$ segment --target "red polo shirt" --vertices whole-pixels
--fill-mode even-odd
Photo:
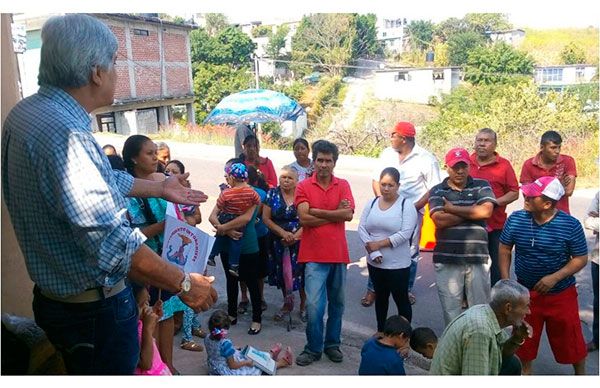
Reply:
[[[495,153],[496,159],[493,163],[480,166],[477,160],[476,153],[474,153],[470,156],[471,160],[471,166],[469,175],[475,178],[483,179],[488,181],[496,198],[498,198],[512,191],[516,192],[520,191],[515,172],[509,161]],[[496,206],[493,211],[492,216],[486,221],[488,230],[502,230],[507,217],[506,210],[506,206]]]
[[[543,176],[553,176],[561,180],[566,176],[577,176],[576,165],[574,159],[570,156],[560,154],[557,161],[550,169],[546,169],[540,166],[541,151],[535,156],[525,161],[522,168],[520,178],[520,183],[523,184],[530,183]],[[569,207],[569,201],[568,196],[564,195],[557,203],[556,208],[570,214]]]
[[[321,263],[349,263],[349,256],[345,233],[345,222],[329,223],[316,227],[304,226],[297,260],[302,263],[310,262]],[[336,210],[343,199],[347,199],[350,203],[350,207],[354,210],[355,204],[349,184],[346,180],[337,178],[333,176],[330,184],[325,190],[317,183],[316,174],[304,180],[297,185],[295,196],[295,207],[304,202],[308,202],[310,208],[314,208],[326,210]]]

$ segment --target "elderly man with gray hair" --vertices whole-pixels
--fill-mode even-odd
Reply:
[[[491,290],[491,300],[489,304],[475,305],[456,317],[446,328],[438,344],[433,357],[430,374],[435,375],[520,375],[521,369],[521,364],[514,354],[515,350],[522,345],[526,338],[531,336],[531,328],[524,320],[525,315],[529,313],[529,290],[513,280],[499,280]],[[512,336],[503,329],[512,325]]]
[[[83,14],[69,14],[50,18],[43,27],[38,81],[40,85],[38,92],[18,103],[7,116],[2,137],[2,186],[4,197],[31,279],[35,282],[33,304],[35,320],[62,354],[68,374],[133,374],[140,355],[138,335],[138,306],[125,277],[139,283],[149,284],[178,294],[182,301],[197,311],[206,310],[216,301],[217,295],[210,283],[214,280],[195,273],[187,273],[163,260],[144,243],[146,236],[138,229],[131,228],[127,215],[125,197],[161,197],[175,203],[196,204],[207,200],[206,194],[182,186],[189,174],[168,178],[161,182],[135,179],[125,172],[114,170],[92,134],[90,113],[98,108],[112,104],[117,80],[117,38],[106,24],[91,16]]]

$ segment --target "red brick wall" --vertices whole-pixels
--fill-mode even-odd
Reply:
[[[130,85],[129,73],[129,69],[126,61],[117,62],[116,68],[117,72],[117,81],[115,93],[115,99],[128,99],[132,97]]]
[[[153,97],[160,96],[161,92],[161,82],[160,67],[154,67],[135,65],[135,83],[138,98],[145,97]]]
[[[134,61],[159,61],[160,59],[158,35],[156,31],[152,30],[150,26],[146,28],[149,32],[149,36],[135,35],[133,27],[130,30],[130,35],[132,51],[132,57]]]
[[[189,71],[189,66],[181,67],[172,67],[167,67],[166,71],[167,85],[167,94],[172,96],[175,95],[190,94]]]
[[[188,53],[186,45],[186,35],[171,33],[167,31],[163,35],[163,41],[164,55],[165,61],[170,62],[188,62]]]
[[[113,25],[109,25],[109,28],[112,30],[116,37],[118,42],[117,60],[123,60],[127,58],[127,49],[125,33],[125,28]]]

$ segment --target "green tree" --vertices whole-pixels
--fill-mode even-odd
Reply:
[[[356,33],[352,46],[352,56],[354,59],[364,57],[368,58],[383,55],[383,45],[377,40],[376,15],[372,14],[368,14],[366,15],[355,15],[355,27]]]
[[[414,49],[421,50],[425,50],[431,47],[433,39],[434,24],[430,21],[418,20],[412,20],[407,27],[407,33],[409,37],[411,46]]]
[[[194,107],[196,115],[196,122],[201,123],[215,106],[226,96],[252,87],[253,83],[253,76],[245,69],[238,69],[228,64],[214,64],[202,62],[194,65],[194,92],[196,97],[194,103]]]
[[[445,67],[450,65],[449,56],[449,50],[448,43],[434,43],[433,49],[434,53],[434,65],[437,67]]]
[[[443,42],[447,42],[453,35],[466,32],[471,30],[470,25],[462,18],[451,17],[441,22],[435,26],[434,30],[434,34],[437,39]]]
[[[277,59],[281,58],[282,54],[281,51],[285,46],[287,36],[290,30],[288,25],[283,24],[283,25],[278,26],[277,30],[270,37],[268,43],[266,47],[266,53],[270,58]]]
[[[205,23],[205,28],[209,36],[213,37],[220,33],[223,30],[228,27],[229,23],[226,16],[220,13],[204,13]]]
[[[477,32],[471,31],[457,33],[450,36],[447,42],[448,46],[448,60],[450,65],[457,66],[461,66],[467,63],[470,52],[476,48],[481,47],[485,45],[485,38]]]
[[[487,31],[495,31],[511,29],[513,25],[509,22],[507,14],[497,13],[467,13],[464,18],[464,20],[469,27],[469,29],[485,36]]]
[[[306,65],[295,66],[295,70],[301,74],[305,74],[315,67],[326,71],[333,75],[342,75],[342,66],[347,65],[352,57],[352,45],[355,34],[353,15],[345,14],[318,13],[303,17],[295,35],[292,39],[292,59],[295,61],[316,63],[316,66]]]
[[[485,84],[514,83],[530,77],[533,73],[534,69],[534,61],[528,54],[518,51],[511,46],[501,42],[489,47],[478,47],[471,51],[468,58],[464,79],[474,84]]]
[[[269,36],[272,32],[271,26],[261,25],[257,25],[252,28],[251,33],[254,38],[263,37]]]
[[[560,57],[563,64],[569,64],[567,65],[576,64],[581,64],[586,63],[586,59],[585,52],[577,43],[573,42],[569,42],[563,49],[560,54]]]
[[[216,37],[211,37],[206,30],[202,29],[193,30],[190,34],[190,39],[192,62],[196,63],[203,62],[207,62],[213,64],[228,64],[237,68],[251,65],[251,56],[255,49],[255,43],[245,34],[240,29],[230,26],[222,30]]]

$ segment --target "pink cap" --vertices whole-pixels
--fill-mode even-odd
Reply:
[[[468,166],[470,163],[470,158],[467,150],[463,148],[454,148],[447,152],[445,159],[445,164],[450,167],[454,167],[457,163],[462,162],[466,163]]]
[[[394,130],[394,132],[401,136],[408,137],[415,137],[416,132],[414,127],[412,123],[408,122],[399,122],[395,125]]]
[[[542,195],[557,201],[560,200],[565,193],[563,185],[560,182],[556,177],[549,176],[545,176],[539,178],[531,183],[522,185],[521,190],[525,196],[530,197],[538,197]]]

